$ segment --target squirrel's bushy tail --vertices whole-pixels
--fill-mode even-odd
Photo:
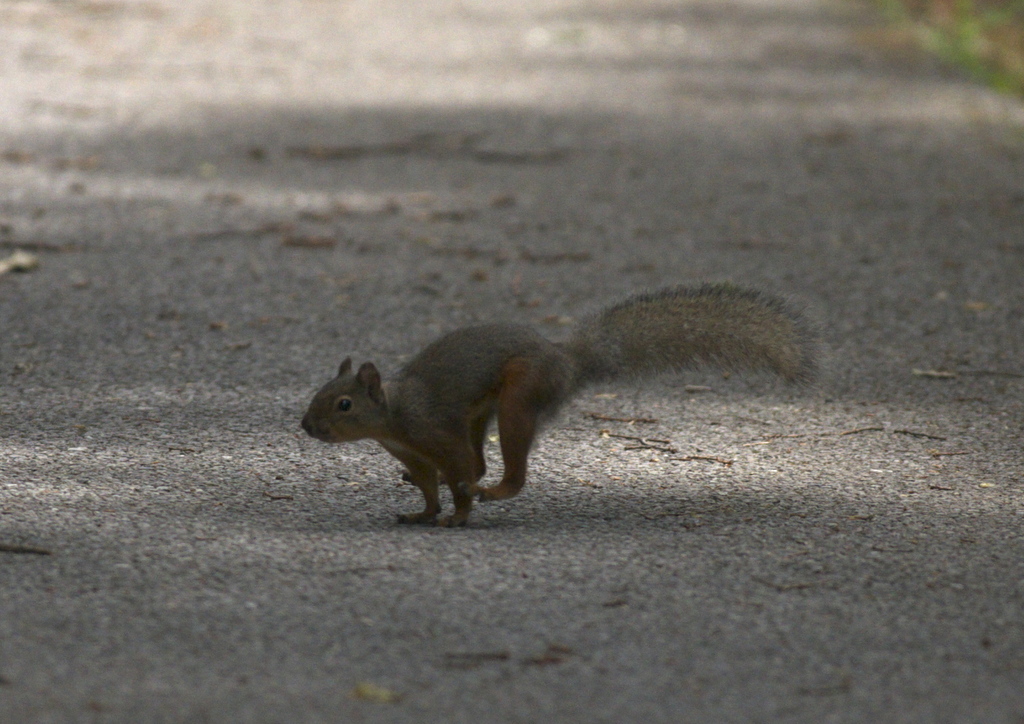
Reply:
[[[808,382],[815,376],[815,341],[809,325],[782,300],[757,291],[743,289],[730,284],[707,284],[696,288],[676,287],[632,296],[583,320],[563,347],[575,363],[574,387],[630,376],[643,376],[708,365],[728,370],[770,370],[791,382]]]

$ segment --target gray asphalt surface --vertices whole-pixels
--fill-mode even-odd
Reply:
[[[0,631],[1,722],[748,722],[1021,722],[1024,718],[1024,334],[1024,109],[918,54],[862,6],[804,0],[429,2],[300,0],[97,2],[77,1],[0,4],[0,256],[22,248],[39,256],[37,270],[0,276]],[[327,447],[297,427],[307,401],[347,353],[390,371],[440,332],[485,319],[532,322],[557,339],[571,319],[637,288],[724,279],[792,296],[819,321],[830,356],[823,383],[807,391],[707,372],[592,393],[572,404],[536,447],[525,493],[506,503],[477,506],[467,530],[398,527],[394,516],[422,505],[395,462],[372,443]],[[590,416],[655,418],[646,424]]]

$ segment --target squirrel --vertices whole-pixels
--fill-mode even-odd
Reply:
[[[707,284],[693,288],[675,287],[633,295],[582,320],[564,343],[552,343],[530,327],[513,324],[488,324],[457,329],[429,344],[385,384],[375,365],[366,361],[353,374],[351,357],[342,361],[336,377],[318,390],[301,422],[305,432],[319,440],[338,443],[371,438],[407,467],[403,477],[421,490],[427,504],[422,512],[398,515],[398,523],[465,526],[475,497],[482,501],[502,500],[518,495],[526,480],[528,455],[539,426],[553,417],[562,405],[588,385],[626,378],[639,378],[711,364],[724,370],[770,370],[789,382],[804,383],[813,380],[817,370],[816,338],[805,318],[779,298],[730,284]],[[477,485],[486,472],[483,448],[489,424],[496,417],[504,469],[501,482],[488,488]],[[441,518],[438,489],[442,479],[452,491],[455,514]]]

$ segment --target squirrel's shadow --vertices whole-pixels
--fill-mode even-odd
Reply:
[[[785,490],[782,483],[771,491],[736,490],[727,492],[701,490],[698,483],[665,488],[652,482],[649,489],[640,484],[613,489],[559,483],[557,490],[545,489],[542,481],[515,498],[497,503],[476,504],[467,526],[449,530],[428,524],[408,525],[397,522],[398,515],[416,507],[419,501],[417,491],[411,485],[383,498],[366,489],[362,500],[350,497],[343,503],[324,493],[324,504],[315,517],[303,518],[297,529],[327,533],[346,530],[393,530],[409,535],[437,532],[454,536],[473,531],[561,531],[575,529],[594,530],[601,527],[616,531],[628,526],[629,530],[676,528],[682,531],[741,525],[757,526],[798,518],[802,520],[819,517],[831,520],[863,514],[864,507],[846,499],[797,497]],[[887,506],[880,506],[877,514],[884,517]],[[898,506],[893,506],[893,516],[899,512]]]

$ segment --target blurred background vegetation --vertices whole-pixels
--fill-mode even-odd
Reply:
[[[962,67],[999,90],[1024,96],[1024,0],[877,0],[889,16],[912,33],[920,42],[946,59]]]

